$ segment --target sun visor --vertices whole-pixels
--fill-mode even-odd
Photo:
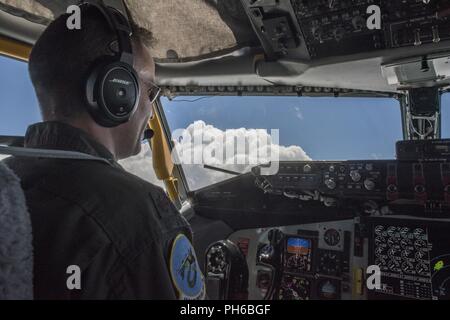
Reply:
[[[219,56],[243,47],[257,45],[258,40],[254,33],[240,0],[125,0],[136,24],[152,33],[152,40],[147,44],[156,60],[160,62],[182,62],[199,60],[210,57]],[[80,3],[75,0],[0,0],[0,9],[11,14],[22,17],[32,22],[40,24],[47,25],[56,17],[64,13],[69,5]]]

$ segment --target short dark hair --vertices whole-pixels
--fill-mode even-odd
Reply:
[[[84,103],[85,105],[84,94],[86,77],[95,60],[103,56],[113,56],[115,52],[111,46],[117,39],[116,33],[110,29],[105,19],[97,8],[90,6],[82,6],[81,17],[82,24],[80,30],[69,30],[66,25],[69,15],[65,14],[54,20],[46,29],[35,45],[31,53],[29,61],[29,73],[37,95],[44,120],[67,120],[75,117],[85,112]],[[141,33],[148,39],[149,35],[133,23],[133,41],[140,41]]]

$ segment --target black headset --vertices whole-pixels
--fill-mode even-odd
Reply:
[[[127,122],[136,110],[139,102],[140,92],[139,80],[136,72],[133,67],[133,55],[131,39],[132,30],[125,6],[124,7],[123,1],[115,1],[116,6],[118,2],[123,6],[119,9],[111,6],[107,6],[102,0],[85,2],[82,5],[92,6],[98,9],[102,14],[106,20],[110,28],[117,34],[118,48],[118,52],[113,56],[105,56],[95,61],[87,77],[85,89],[88,110],[91,115],[98,124],[104,127],[114,127]]]

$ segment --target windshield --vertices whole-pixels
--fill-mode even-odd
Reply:
[[[163,107],[176,149],[176,159],[182,166],[190,190],[195,190],[234,177],[229,174],[205,169],[204,164],[239,172],[245,172],[255,165],[252,144],[254,140],[268,142],[256,148],[268,152],[262,157],[257,157],[257,163],[263,163],[274,154],[283,161],[315,160],[391,159],[395,157],[395,142],[402,139],[401,114],[399,102],[392,98],[270,97],[227,97],[223,96],[203,97],[194,97],[178,97],[172,100],[162,98]],[[235,142],[241,138],[245,140],[244,146],[230,146],[229,136]]]

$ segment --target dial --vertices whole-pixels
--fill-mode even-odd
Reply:
[[[290,276],[285,276],[282,281],[278,296],[279,300],[309,300],[310,292],[310,284],[308,280],[301,278],[294,277]]]
[[[416,271],[419,275],[426,276],[429,274],[429,268],[428,264],[424,263],[425,262],[420,262],[420,263],[416,265]]]
[[[329,229],[325,232],[324,236],[324,240],[327,245],[333,247],[333,246],[337,246],[340,242],[341,238],[340,233],[335,229]]]
[[[408,237],[409,232],[409,228],[405,227],[401,229],[400,234],[402,238],[404,238]]]
[[[340,274],[341,264],[341,257],[340,252],[324,250],[321,250],[321,252],[319,258],[319,262],[318,269],[319,273],[327,275],[338,275]]]
[[[298,256],[292,255],[288,260],[287,264],[289,268],[295,269],[299,269],[304,270],[306,266],[306,262],[303,256]]]
[[[414,243],[414,245],[417,250],[422,249],[427,247],[427,245],[425,241],[421,240],[416,240]]]
[[[404,263],[403,261],[402,267],[402,271],[405,273],[414,273],[415,271],[413,264],[407,261],[405,261]]]
[[[381,236],[384,229],[385,228],[381,225],[377,225],[379,226],[376,226],[374,232],[375,230],[375,234],[380,236],[380,234]]]
[[[410,239],[404,238],[403,238],[400,243],[401,247],[403,248],[407,248],[412,246],[412,243]]]
[[[400,267],[398,262],[394,260],[390,260],[388,263],[388,269],[393,272],[398,272],[400,271]]]
[[[414,235],[416,239],[422,239],[422,237],[424,234],[424,230],[420,228],[416,228],[413,232]]]
[[[319,283],[318,288],[318,293],[319,297],[323,299],[334,300],[339,298],[339,292],[338,283],[332,280],[323,280]]]
[[[381,236],[377,236],[375,239],[375,243],[377,247],[382,245],[386,245],[386,240],[385,238]]]
[[[395,233],[397,228],[392,226],[387,229],[387,233],[390,237],[394,236]]]
[[[417,253],[416,251],[415,256],[416,260],[420,260],[419,261],[426,258],[427,252],[424,250],[417,250]]]

